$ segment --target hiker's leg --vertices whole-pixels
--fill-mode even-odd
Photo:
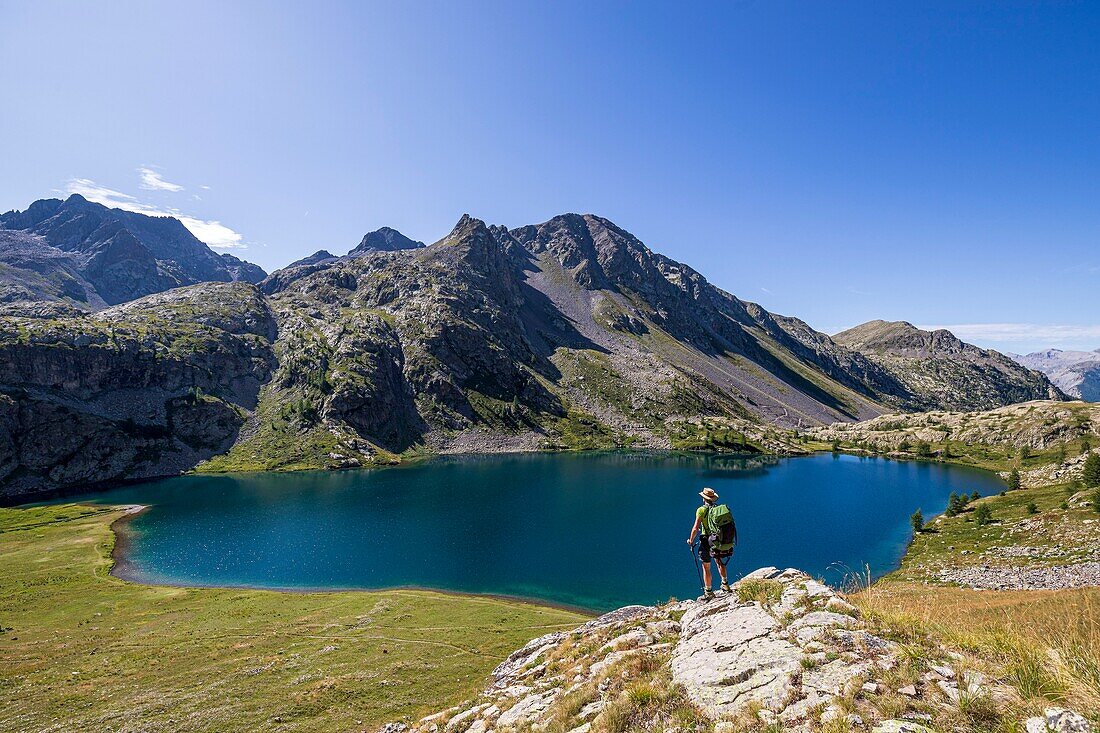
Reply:
[[[727,570],[726,565],[721,562],[716,562],[720,576],[723,584],[728,584]]]
[[[711,589],[712,579],[711,565],[709,561],[703,564],[703,569],[704,585],[705,589]]]

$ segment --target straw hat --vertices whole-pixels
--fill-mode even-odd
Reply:
[[[704,488],[699,494],[704,500],[711,501],[716,501],[719,499],[719,495],[711,488]]]

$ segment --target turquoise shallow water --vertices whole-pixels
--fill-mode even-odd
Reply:
[[[896,567],[909,538],[909,515],[919,506],[928,517],[944,510],[950,491],[991,494],[1004,488],[998,478],[987,472],[940,464],[828,455],[774,460],[651,454],[538,454],[443,458],[407,467],[356,471],[181,477],[132,485],[78,499],[98,502],[148,504],[153,507],[130,523],[121,574],[148,582],[289,588],[371,588],[415,586],[480,593],[508,594],[602,610],[630,603],[649,603],[698,594],[696,571],[685,542],[703,486],[714,487],[736,515],[740,541],[730,568],[735,576],[765,565],[796,566],[835,584],[868,565],[876,575]]]

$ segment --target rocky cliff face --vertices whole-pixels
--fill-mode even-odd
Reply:
[[[1043,373],[1060,389],[1069,396],[1091,402],[1100,402],[1100,350],[1092,351],[1066,351],[1055,349],[1023,355],[1010,355],[1023,366]]]
[[[90,315],[0,319],[0,496],[8,497],[99,482],[179,472],[231,447],[249,410],[254,408],[259,387],[268,381],[274,365],[271,344],[275,337],[275,319],[256,287],[247,284],[205,284],[170,291]]]
[[[964,343],[947,330],[923,331],[906,322],[872,321],[835,335],[833,341],[864,356],[890,375],[908,391],[908,407],[918,409],[981,410],[1030,400],[1065,399],[1065,395],[1042,374],[1023,367],[1005,355]]]
[[[9,302],[55,299],[93,310],[107,304],[116,304],[179,286],[210,281],[241,281],[257,283],[267,275],[260,267],[226,254],[218,255],[192,235],[179,220],[169,217],[152,217],[102,206],[75,194],[65,200],[51,199],[36,201],[25,211],[13,211],[0,215],[0,299]],[[26,292],[17,292],[10,283],[22,281],[30,284]]]
[[[478,697],[415,722],[391,723],[383,731],[478,733],[515,730],[552,730],[578,733],[631,730],[780,731],[872,731],[876,733],[929,733],[934,730],[999,730],[1024,724],[1016,715],[1016,690],[993,677],[981,660],[944,648],[909,628],[900,643],[890,638],[898,632],[869,619],[833,590],[798,571],[763,568],[744,577],[729,594],[708,602],[685,601],[657,607],[629,606],[595,619],[571,632],[557,632],[535,639],[513,654],[495,670],[488,686]],[[1088,721],[1073,712],[1051,711],[1049,717],[1086,726]]]

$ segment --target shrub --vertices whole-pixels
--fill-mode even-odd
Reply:
[[[919,441],[916,447],[916,451],[917,455],[924,457],[928,457],[932,455],[932,451],[930,443],[927,441]]]
[[[909,440],[904,437],[899,446],[899,451],[906,452],[910,451],[912,446]]]
[[[1097,490],[1093,495],[1091,500],[1091,504],[1092,510],[1096,513],[1100,513],[1100,490]]]
[[[922,512],[919,508],[911,515],[910,521],[914,532],[918,534],[924,531],[924,520]]]
[[[1035,502],[1030,502],[1026,508],[1028,514],[1033,515],[1039,513],[1039,508]]]
[[[1031,455],[1030,448],[1025,445],[1020,447],[1018,453],[1020,460],[1027,460]]]
[[[993,521],[992,512],[988,504],[980,504],[975,511],[974,519],[979,526],[983,526],[987,525]]]

